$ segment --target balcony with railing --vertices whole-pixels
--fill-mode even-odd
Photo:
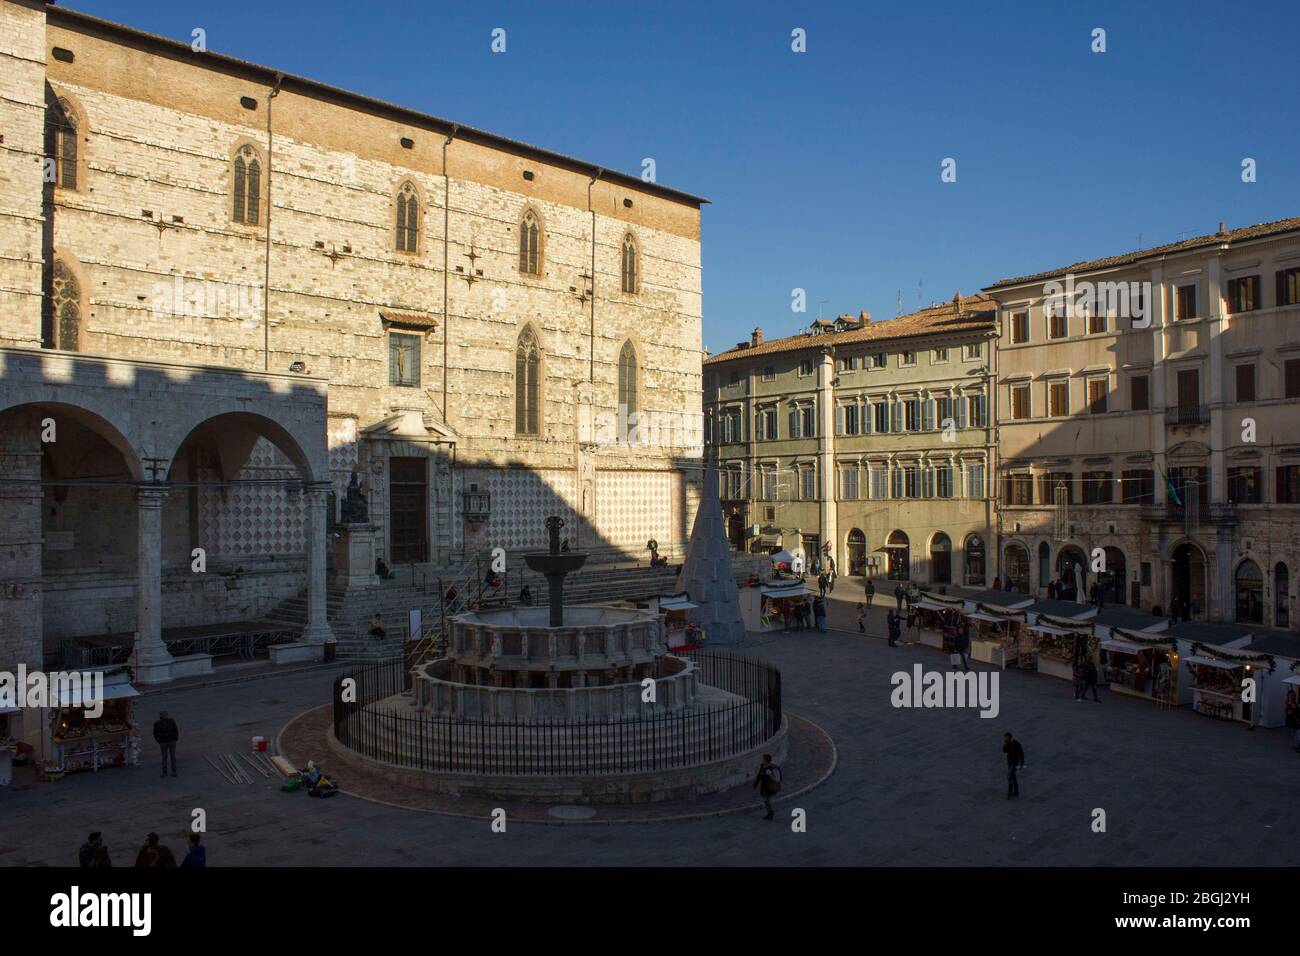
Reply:
[[[1203,405],[1181,404],[1166,408],[1165,413],[1166,423],[1171,425],[1188,426],[1209,424],[1210,414],[1208,406]]]

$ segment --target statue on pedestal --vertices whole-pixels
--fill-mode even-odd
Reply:
[[[368,523],[368,504],[365,496],[361,489],[357,473],[353,470],[341,507],[340,523],[345,524]]]

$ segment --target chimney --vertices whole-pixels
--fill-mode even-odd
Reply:
[[[764,339],[761,327],[755,327],[751,336],[751,346],[761,345]]]
[[[952,300],[955,314],[959,316],[962,312],[963,298],[959,292],[956,292]]]
[[[1225,224],[1223,221],[1219,221],[1218,232],[1221,235],[1225,233]]]
[[[870,322],[871,314],[869,311],[861,311],[859,315],[859,323],[864,326]]]

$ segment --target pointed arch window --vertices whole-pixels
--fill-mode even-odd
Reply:
[[[251,144],[245,144],[237,150],[233,163],[233,193],[232,218],[234,222],[247,225],[258,225],[260,221],[260,186],[262,166],[258,152]]]
[[[520,223],[519,242],[519,271],[525,274],[540,275],[540,263],[542,234],[540,221],[533,211],[529,210],[524,215]]]
[[[46,138],[46,154],[53,161],[54,184],[61,188],[72,190],[78,189],[78,127],[75,111],[67,99],[59,97],[51,101],[47,109]]]
[[[516,399],[516,433],[522,435],[538,435],[540,431],[540,351],[536,335],[529,327],[520,334],[517,342],[515,383]]]
[[[635,294],[638,290],[639,272],[638,251],[635,239],[629,232],[624,238],[622,248],[621,286],[624,293]]]
[[[402,252],[417,253],[420,221],[420,208],[417,194],[412,183],[408,181],[400,188],[396,202],[396,250]]]
[[[618,362],[618,407],[620,427],[620,436],[624,441],[628,440],[631,425],[634,421],[633,417],[638,412],[637,401],[637,384],[638,366],[636,352],[632,344],[629,340],[622,347]]]
[[[79,285],[73,273],[61,259],[55,259],[52,271],[53,346],[58,349],[76,351],[79,347],[81,319],[81,306]]]

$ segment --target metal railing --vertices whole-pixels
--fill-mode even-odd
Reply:
[[[602,773],[652,772],[712,762],[752,750],[775,735],[782,726],[781,672],[765,662],[720,652],[699,652],[688,655],[697,666],[700,681],[742,698],[735,704],[689,712],[653,714],[632,719],[564,722],[485,721],[459,720],[417,713],[401,714],[381,702],[410,688],[411,674],[400,658],[361,668],[336,678],[333,697],[333,728],[337,741],[363,756],[425,771],[500,774],[584,775]],[[343,681],[355,681],[350,701],[343,702]]]
[[[1180,405],[1165,408],[1166,422],[1177,425],[1206,424],[1210,422],[1210,416],[1208,406],[1202,405]]]
[[[185,656],[195,654],[208,654],[214,657],[237,657],[249,660],[267,656],[270,645],[294,642],[297,638],[296,632],[288,627],[253,631],[234,631],[181,638],[163,638],[164,644],[173,656]],[[61,642],[59,653],[59,666],[73,668],[104,668],[128,663],[134,648],[134,638],[128,638],[124,643],[98,644],[68,639]]]

